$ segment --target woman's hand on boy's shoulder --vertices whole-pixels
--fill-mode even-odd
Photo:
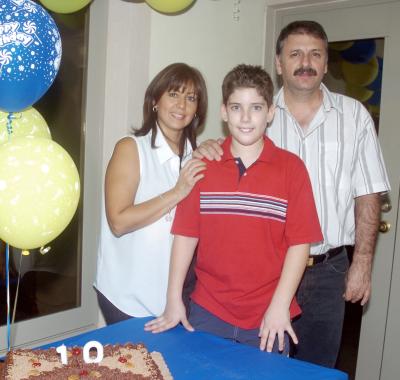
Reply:
[[[223,153],[221,146],[224,141],[224,139],[220,138],[217,140],[209,139],[201,143],[197,149],[193,152],[193,157],[196,158],[201,159],[205,158],[211,161],[216,160],[216,161],[220,161]]]
[[[180,201],[186,197],[191,191],[195,185],[200,179],[204,178],[204,174],[203,172],[206,168],[206,163],[196,158],[192,158],[185,164],[181,171],[177,182],[174,188],[179,200]]]

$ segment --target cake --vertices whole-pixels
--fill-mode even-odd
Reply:
[[[40,380],[44,379],[51,380],[84,380],[101,379],[124,380],[173,380],[172,376],[161,354],[157,352],[149,352],[143,343],[135,344],[128,343],[124,345],[104,345],[103,359],[98,363],[88,363],[84,362],[82,347],[74,347],[66,348],[67,364],[62,364],[59,354],[55,348],[34,350],[30,349],[19,349],[11,351],[6,355],[4,380]]]

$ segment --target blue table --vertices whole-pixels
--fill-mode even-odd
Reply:
[[[63,343],[68,346],[78,345],[82,346],[89,341],[96,340],[104,345],[108,343],[124,343],[129,342],[136,343],[141,342],[145,343],[149,351],[158,351],[162,353],[175,380],[223,380],[228,379],[237,380],[241,379],[248,380],[347,380],[347,375],[343,372],[322,367],[278,355],[262,352],[255,348],[232,342],[205,333],[197,332],[191,333],[186,331],[183,327],[179,326],[172,330],[159,334],[154,334],[144,331],[143,326],[150,318],[139,318],[118,323],[51,344],[45,347],[55,347]]]

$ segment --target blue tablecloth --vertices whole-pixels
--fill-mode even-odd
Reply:
[[[223,380],[228,379],[237,380],[241,379],[248,380],[347,380],[347,375],[343,372],[314,365],[304,362],[260,351],[256,348],[251,347],[225,340],[206,333],[197,332],[189,333],[183,327],[179,326],[172,330],[159,334],[154,334],[144,331],[143,327],[148,318],[137,318],[115,324],[86,333],[51,344],[45,347],[55,347],[64,343],[67,346],[77,345],[82,346],[89,341],[96,340],[104,345],[108,343],[125,343],[129,342],[136,343],[141,342],[145,343],[149,351],[158,351],[162,353],[175,380]]]

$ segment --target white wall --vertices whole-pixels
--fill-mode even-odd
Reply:
[[[103,47],[106,53],[105,84],[103,125],[98,125],[103,131],[103,143],[101,156],[102,178],[116,141],[126,134],[132,126],[140,126],[142,117],[142,103],[145,90],[151,78],[168,64],[181,61],[197,67],[203,74],[207,83],[209,95],[209,107],[207,125],[199,139],[214,138],[222,135],[219,111],[221,100],[221,85],[224,75],[237,64],[245,63],[262,65],[264,56],[265,0],[241,0],[236,19],[234,19],[234,0],[196,0],[192,7],[185,12],[174,16],[161,14],[151,9],[146,3],[136,0],[95,0],[107,2],[107,10],[106,39]],[[105,323],[99,313],[99,327]]]
[[[104,112],[104,124],[97,127],[103,130],[103,142],[101,158],[103,175],[116,141],[127,133],[132,126],[140,127],[142,116],[142,103],[145,90],[151,78],[168,64],[181,61],[197,67],[203,74],[207,82],[209,97],[209,108],[206,126],[198,141],[210,138],[216,138],[222,136],[222,125],[220,121],[221,85],[224,75],[237,64],[243,63],[264,65],[265,51],[266,9],[268,5],[279,4],[282,0],[196,0],[190,8],[178,15],[164,15],[153,10],[142,0],[97,0],[106,2],[108,11],[104,47],[106,54]],[[301,0],[286,0],[286,2],[304,2]],[[312,3],[317,0],[307,0]]]
[[[132,126],[138,127],[141,122],[143,97],[148,81],[148,62],[150,41],[150,9],[144,2],[140,3],[120,0],[95,0],[108,2],[108,8],[107,25],[103,25],[107,30],[107,38],[103,47],[106,51],[105,97],[103,149],[103,171],[108,162],[116,142],[127,133]]]
[[[256,64],[271,68],[270,62],[264,62],[266,57],[271,61],[265,53],[267,12],[267,6],[284,3],[304,3],[329,2],[329,0],[239,0],[195,0],[189,9],[177,15],[167,15],[154,11],[143,0],[95,0],[107,3],[108,12],[107,25],[107,39],[104,44],[107,59],[106,66],[106,84],[104,118],[104,128],[102,161],[104,169],[109,159],[116,141],[128,132],[132,126],[140,127],[142,116],[142,103],[145,90],[151,78],[168,64],[181,61],[197,67],[203,74],[207,83],[209,95],[209,112],[205,130],[199,137],[199,141],[209,138],[215,138],[222,135],[219,111],[221,96],[220,87],[224,76],[231,68],[240,63]],[[237,2],[239,12],[235,20],[234,13]],[[273,50],[273,46],[268,45],[268,50]]]
[[[155,11],[151,10],[151,28],[149,70],[150,77],[152,77],[165,66],[171,63],[181,61],[197,67],[203,74],[206,80],[209,94],[209,107],[206,127],[199,139],[214,138],[222,135],[219,111],[221,100],[221,85],[223,77],[231,68],[240,63],[256,64],[261,65],[263,61],[265,10],[265,0],[241,0],[238,6],[237,20],[234,19],[234,5],[238,1],[230,0],[197,0],[190,9],[180,15],[172,16],[161,14]]]

